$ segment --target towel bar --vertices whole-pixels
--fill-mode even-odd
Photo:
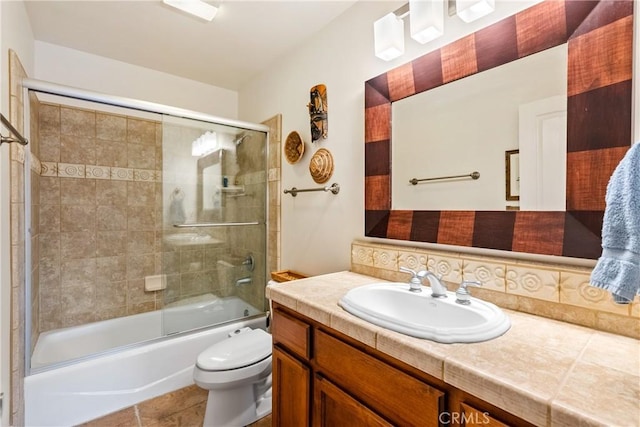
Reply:
[[[475,171],[469,174],[450,176],[438,177],[419,179],[413,178],[408,182],[412,184],[413,185],[417,185],[419,181],[420,182],[425,181],[431,181],[449,179],[462,178],[469,177],[475,180],[479,179],[480,175],[480,173],[476,171]]]
[[[239,226],[258,225],[260,224],[257,220],[252,222],[233,222],[211,223],[200,223],[178,224],[173,224],[173,227],[178,228],[206,227],[222,227]]]
[[[0,114],[0,118],[2,123],[10,132],[14,137],[10,136],[6,136],[0,135],[0,145],[3,143],[18,143],[22,145],[28,145],[28,140],[21,135],[13,126],[11,123],[4,115]]]
[[[319,188],[307,189],[297,189],[295,186],[290,189],[285,189],[283,194],[290,194],[294,197],[296,197],[298,193],[305,192],[314,192],[321,191],[325,192],[330,191],[335,195],[339,193],[340,187],[338,183],[334,183],[330,186],[327,186]]]

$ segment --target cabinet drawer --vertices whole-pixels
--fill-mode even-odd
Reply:
[[[302,358],[309,360],[311,356],[310,346],[311,338],[311,326],[298,319],[292,317],[278,309],[274,309],[271,330],[274,343],[279,343],[293,353]]]
[[[369,407],[396,425],[439,426],[439,414],[444,410],[445,396],[443,392],[321,331],[316,331],[314,347],[315,359],[319,371],[332,381]]]
[[[478,426],[491,427],[509,427],[509,425],[501,422],[494,418],[486,411],[482,411],[471,406],[465,403],[460,403],[460,425],[466,427]],[[451,414],[453,418],[455,414]]]

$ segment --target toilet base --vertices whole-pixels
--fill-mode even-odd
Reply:
[[[210,390],[208,396],[203,426],[206,427],[241,427],[253,423],[263,417],[269,415],[272,411],[272,402],[270,382],[270,377],[268,381],[264,381],[260,384],[256,384],[252,387],[243,387],[221,390]],[[265,383],[268,383],[269,388],[265,390]]]

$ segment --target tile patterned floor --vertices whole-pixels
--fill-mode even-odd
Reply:
[[[202,427],[207,397],[207,391],[194,385],[146,401],[84,424],[80,427]],[[271,427],[271,415],[250,425],[249,427]]]

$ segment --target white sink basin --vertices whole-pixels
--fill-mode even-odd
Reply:
[[[347,292],[340,300],[339,305],[348,312],[362,319],[379,326],[408,335],[444,343],[465,343],[486,341],[504,334],[510,327],[510,320],[503,311],[493,304],[472,297],[469,306],[456,303],[455,293],[449,291],[446,298],[433,298],[429,287],[422,286],[422,292],[409,292],[409,284],[385,282],[355,288]]]

